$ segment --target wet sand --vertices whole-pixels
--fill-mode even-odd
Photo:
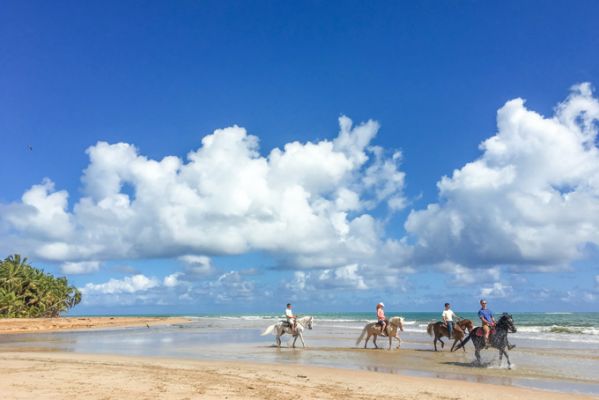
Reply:
[[[323,399],[409,399],[416,400],[433,399],[464,400],[482,396],[506,399],[582,400],[593,398],[589,396],[548,392],[522,388],[438,379],[384,374],[365,371],[347,370],[301,365],[264,364],[224,361],[194,361],[190,360],[63,353],[12,353],[0,352],[0,384],[4,399],[63,399],[78,396],[88,399],[136,399],[271,399],[294,398]]]
[[[190,320],[186,318],[172,317],[61,317],[57,318],[14,318],[0,319],[0,334],[25,333],[43,332],[66,331],[85,329],[116,328],[146,326],[151,326],[180,323],[184,323]]]
[[[120,381],[96,382],[98,388],[113,385],[114,395],[107,389],[103,392],[106,399],[120,399],[117,392],[138,393],[137,381],[142,382],[139,396],[161,393],[152,387],[165,387],[167,392],[150,398],[213,398],[220,389],[230,398],[248,398],[236,376],[267,368],[283,371],[295,371],[298,376],[313,368],[331,371],[332,377],[342,376],[340,385],[328,389],[337,397],[316,396],[312,398],[345,398],[343,384],[350,384],[363,373],[372,374],[379,382],[406,382],[405,378],[423,379],[430,398],[463,398],[453,394],[456,388],[472,384],[485,385],[475,390],[527,389],[560,392],[571,398],[577,394],[599,397],[599,383],[596,378],[599,357],[596,345],[584,342],[583,346],[530,341],[513,336],[518,346],[510,355],[515,367],[508,370],[506,363],[500,364],[495,350],[483,351],[483,366],[475,364],[471,346],[466,352],[432,351],[431,338],[418,332],[402,332],[402,348],[389,350],[357,347],[355,341],[359,331],[338,327],[338,322],[321,321],[317,329],[306,332],[307,349],[291,349],[286,336],[280,349],[273,346],[274,336],[259,336],[268,322],[253,320],[191,317],[191,322],[179,323],[177,319],[157,319],[157,325],[122,328],[115,326],[43,333],[0,335],[0,353],[4,358],[0,365],[10,365],[24,373],[22,377],[12,376],[16,381],[29,379],[26,370],[31,371],[30,377],[36,383],[40,377],[56,377],[52,367],[70,369],[84,368],[89,375],[99,374],[120,375],[119,366],[135,387],[123,387]],[[263,383],[258,375],[247,378],[253,381],[257,379],[263,387],[250,394],[256,398],[266,398],[271,389],[278,395],[300,395],[295,390],[305,389],[312,394],[304,379],[291,374],[293,388],[278,388],[275,377],[268,377]],[[380,383],[368,380],[352,388],[359,394],[348,398],[374,398],[376,391],[369,386]],[[235,372],[223,376],[213,373],[214,364]],[[75,383],[68,383],[72,394],[89,393],[89,389],[80,384],[78,392],[74,387]],[[198,375],[191,375],[187,368],[179,371],[179,364],[199,368]],[[165,360],[168,369],[156,372],[156,359]],[[47,390],[39,398],[62,398]],[[106,370],[92,363],[98,356]],[[412,392],[414,399],[425,398],[421,392]],[[27,383],[22,381],[20,388],[29,394]],[[21,398],[15,386],[12,398]],[[435,391],[438,385],[445,386],[445,392]],[[319,385],[330,383],[324,377]],[[134,366],[144,364],[140,371]],[[174,381],[182,385],[179,390]],[[199,389],[205,391],[198,397]]]

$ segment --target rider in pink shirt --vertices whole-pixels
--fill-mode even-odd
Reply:
[[[384,305],[382,302],[377,304],[377,320],[378,318],[377,324],[381,326],[381,334],[385,334],[386,330],[386,320],[384,312]]]

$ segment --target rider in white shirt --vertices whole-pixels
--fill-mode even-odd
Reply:
[[[292,305],[288,302],[285,312],[285,316],[287,321],[290,325],[292,330],[292,334],[295,334],[296,328],[296,317],[293,313],[292,309]]]
[[[443,312],[442,313],[442,318],[448,330],[448,335],[451,340],[452,337],[452,333],[454,329],[454,318],[458,318],[456,314],[450,309],[450,305],[449,303],[445,303],[445,308]]]

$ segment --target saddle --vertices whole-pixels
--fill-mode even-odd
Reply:
[[[291,325],[288,321],[284,320],[281,321],[283,327],[291,327]]]
[[[484,330],[481,328],[479,328],[475,330],[475,332],[476,336],[480,337],[484,336]],[[494,335],[496,332],[495,328],[492,328],[490,331],[490,336]]]

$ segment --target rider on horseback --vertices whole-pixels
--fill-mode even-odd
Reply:
[[[286,320],[287,322],[290,326],[292,331],[292,335],[296,335],[296,323],[297,325],[296,317],[293,313],[292,308],[292,306],[289,302],[286,307],[285,314]]]
[[[381,326],[381,335],[386,335],[386,329],[387,323],[384,312],[384,305],[382,302],[377,304],[377,324]]]
[[[450,305],[449,303],[445,303],[445,308],[443,312],[442,313],[442,317],[443,321],[446,326],[448,331],[448,336],[450,340],[452,337],[452,333],[454,329],[454,318],[459,319],[459,317],[451,310]]]
[[[485,345],[487,348],[489,345],[489,337],[491,330],[496,324],[493,312],[489,309],[487,309],[487,304],[486,300],[482,299],[480,300],[481,308],[478,313],[478,315],[481,320],[484,333]]]

